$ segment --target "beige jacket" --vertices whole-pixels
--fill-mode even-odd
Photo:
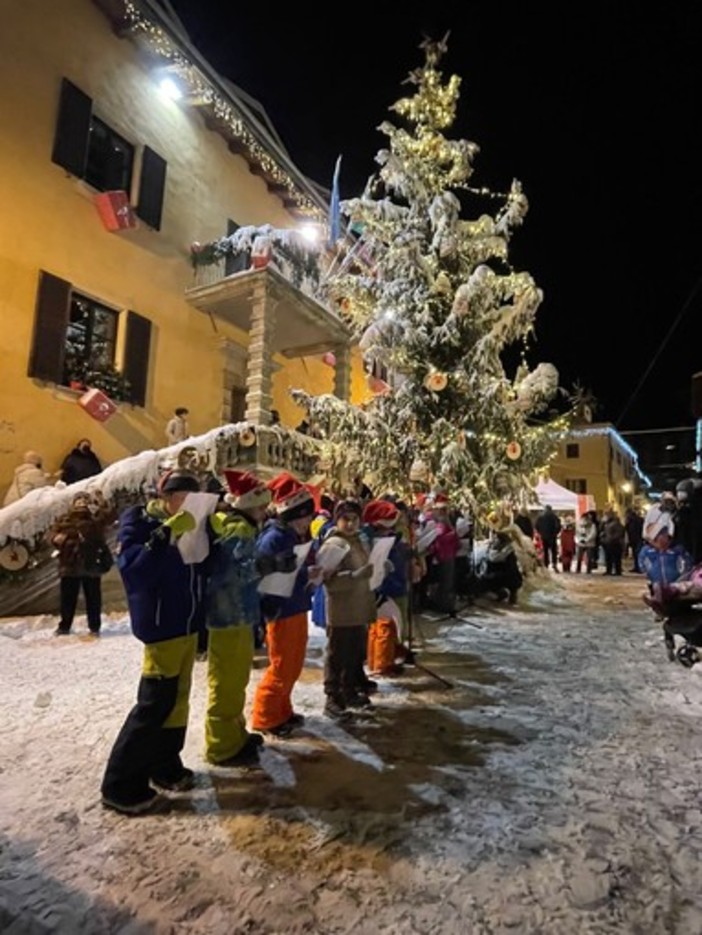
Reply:
[[[15,469],[13,480],[5,495],[3,506],[7,506],[22,498],[32,490],[49,485],[50,477],[43,470],[32,463],[25,462],[21,464]]]
[[[332,530],[325,539],[320,549],[320,554],[329,546],[346,544],[351,547],[335,571],[324,583],[326,601],[325,606],[326,622],[328,627],[346,627],[367,625],[376,620],[376,605],[375,594],[369,589],[369,577],[352,577],[352,573],[362,568],[368,564],[369,551],[358,533],[352,536],[343,536],[336,530]]]

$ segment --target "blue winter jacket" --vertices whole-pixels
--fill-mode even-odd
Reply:
[[[185,565],[176,543],[171,541],[170,530],[161,526],[163,517],[151,516],[143,506],[133,506],[124,511],[120,518],[117,536],[119,549],[117,563],[125,587],[133,634],[146,645],[198,632],[204,626],[206,563]]]
[[[692,558],[686,550],[680,545],[672,545],[664,550],[660,550],[651,545],[646,543],[639,552],[638,560],[639,566],[651,584],[657,584],[663,586],[673,583],[692,568]]]
[[[255,556],[260,572],[264,575],[274,572],[289,572],[295,568],[295,558],[294,547],[302,543],[294,529],[276,518],[267,522],[256,543]],[[308,576],[306,564],[298,570],[293,591],[290,597],[282,597],[275,595],[261,594],[261,609],[266,620],[275,620],[310,611],[311,605],[311,589],[308,585]]]
[[[225,519],[225,535],[216,542],[212,551],[207,587],[207,627],[213,629],[219,629],[258,625],[261,613],[258,585],[260,578],[255,559],[255,547],[258,528],[254,522],[241,513],[235,513]]]

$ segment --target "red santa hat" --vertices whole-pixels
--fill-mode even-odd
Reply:
[[[256,507],[269,505],[271,498],[271,493],[264,481],[260,479],[250,472],[234,470],[225,470],[224,473],[229,492],[224,499],[235,508],[244,511]]]
[[[288,472],[283,472],[268,482],[267,487],[271,491],[273,505],[279,517],[287,521],[314,515],[315,509],[313,497],[308,488]]]
[[[380,500],[373,500],[366,504],[363,513],[363,522],[369,525],[390,528],[395,525],[399,516],[399,511],[396,505],[388,501]]]
[[[448,497],[442,493],[437,493],[430,498],[427,502],[426,507],[427,512],[435,510],[445,509],[449,509],[451,504]]]

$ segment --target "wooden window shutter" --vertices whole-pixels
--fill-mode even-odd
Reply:
[[[89,133],[92,110],[92,99],[64,77],[62,83],[58,115],[51,161],[61,166],[70,173],[80,178],[84,177],[87,160]]]
[[[28,367],[28,376],[60,384],[62,382],[66,334],[69,315],[71,284],[58,277],[44,271],[40,271],[33,335]]]
[[[147,225],[156,230],[160,230],[165,187],[166,169],[167,164],[165,160],[148,147],[144,147],[138,201],[136,213]]]
[[[136,405],[145,406],[146,397],[152,325],[151,321],[135,312],[129,311],[127,317],[127,324],[123,373],[130,384],[130,401]]]

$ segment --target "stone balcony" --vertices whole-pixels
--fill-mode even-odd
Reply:
[[[247,334],[245,379],[246,387],[245,420],[258,426],[271,424],[272,378],[275,354],[290,359],[332,353],[335,359],[334,393],[342,399],[349,399],[350,378],[351,330],[336,309],[327,302],[320,287],[323,265],[295,245],[289,231],[274,231],[270,228],[247,228],[239,230],[234,236],[197,249],[193,255],[200,258],[195,264],[194,282],[185,292],[186,300],[196,309],[234,326]],[[234,240],[242,231],[246,236]],[[207,250],[207,262],[201,259]],[[265,235],[255,234],[263,229]]]

